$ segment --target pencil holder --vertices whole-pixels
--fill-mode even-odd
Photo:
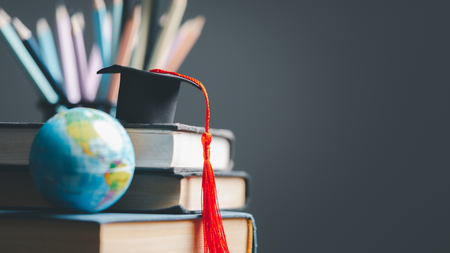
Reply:
[[[37,102],[37,107],[42,113],[42,118],[44,122],[45,122],[52,117],[57,113],[62,111],[68,109],[79,107],[92,108],[100,110],[112,115],[114,118],[115,114],[115,107],[113,104],[106,102],[94,102],[80,101],[80,103],[74,104],[67,103],[51,104],[42,99]]]

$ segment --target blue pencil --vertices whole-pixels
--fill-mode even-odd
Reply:
[[[105,25],[107,13],[105,4],[103,0],[93,0],[93,11],[92,20],[94,28],[94,35],[96,44],[99,45],[102,56],[103,66],[105,67],[110,65],[111,47],[111,42],[106,36]],[[101,101],[106,101],[109,89],[109,75],[103,75],[98,91],[97,95],[97,99]]]
[[[25,47],[28,51],[54,90],[57,93],[61,100],[66,97],[60,88],[62,84],[58,84],[57,82],[50,73],[43,60],[41,52],[37,42],[32,35],[31,31],[16,17],[12,19],[12,23],[17,33],[21,39]]]
[[[94,0],[93,5],[93,17],[92,15],[94,30],[94,35],[96,43],[99,45],[102,55],[103,65],[107,67],[110,63],[111,47],[111,43],[109,39],[105,36],[106,32],[104,32],[107,13],[105,4],[103,0]]]
[[[39,44],[43,62],[48,69],[53,78],[59,86],[59,89],[65,93],[64,86],[64,81],[60,63],[58,56],[57,51],[52,32],[45,18],[40,18],[37,23],[37,36]]]
[[[9,47],[11,51],[16,57],[36,87],[38,92],[45,98],[48,103],[52,104],[56,104],[60,99],[58,95],[54,90],[36,63],[23,44],[21,40],[15,31],[10,22],[10,18],[6,12],[0,8],[0,32],[1,36]]]
[[[122,20],[123,2],[122,0],[113,0],[112,3],[112,29],[111,50],[111,63],[116,61],[117,52],[119,47]]]

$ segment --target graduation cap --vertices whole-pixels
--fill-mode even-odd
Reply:
[[[100,70],[96,73],[121,73],[117,102],[116,118],[128,123],[172,123],[174,118],[179,90],[181,82],[186,82],[201,90],[203,92],[206,102],[206,110],[205,131],[202,135],[201,139],[203,147],[204,162],[202,176],[202,208],[203,232],[205,252],[229,252],[223,227],[218,201],[214,174],[210,161],[210,145],[212,137],[209,131],[209,120],[210,116],[209,107],[209,99],[205,88],[199,81],[193,78],[173,72],[157,69],[153,69],[148,72],[118,65],[114,65]],[[113,90],[110,94],[118,93]]]
[[[178,94],[182,81],[188,83],[201,90],[201,87],[193,81],[182,77],[173,75],[166,73],[149,72],[127,67],[116,65],[111,66],[100,70],[96,73],[120,73],[120,84],[117,98],[112,98],[112,100],[117,100],[116,118],[123,122],[130,123],[173,123],[176,109]]]

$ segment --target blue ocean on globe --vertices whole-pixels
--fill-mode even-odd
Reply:
[[[111,206],[125,193],[134,175],[135,163],[135,156],[132,143],[126,131],[118,121],[102,111],[86,108],[75,108],[57,114],[47,121],[38,132],[31,146],[29,159],[30,169],[34,182],[42,196],[51,204],[55,206],[86,212],[96,212],[101,211]]]

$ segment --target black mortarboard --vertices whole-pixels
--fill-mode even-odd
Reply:
[[[100,70],[96,73],[121,73],[120,84],[117,101],[116,118],[127,123],[173,123],[177,102],[180,85],[182,81],[189,83],[201,90],[201,87],[193,81],[172,75],[145,71],[117,65],[114,65]]]

